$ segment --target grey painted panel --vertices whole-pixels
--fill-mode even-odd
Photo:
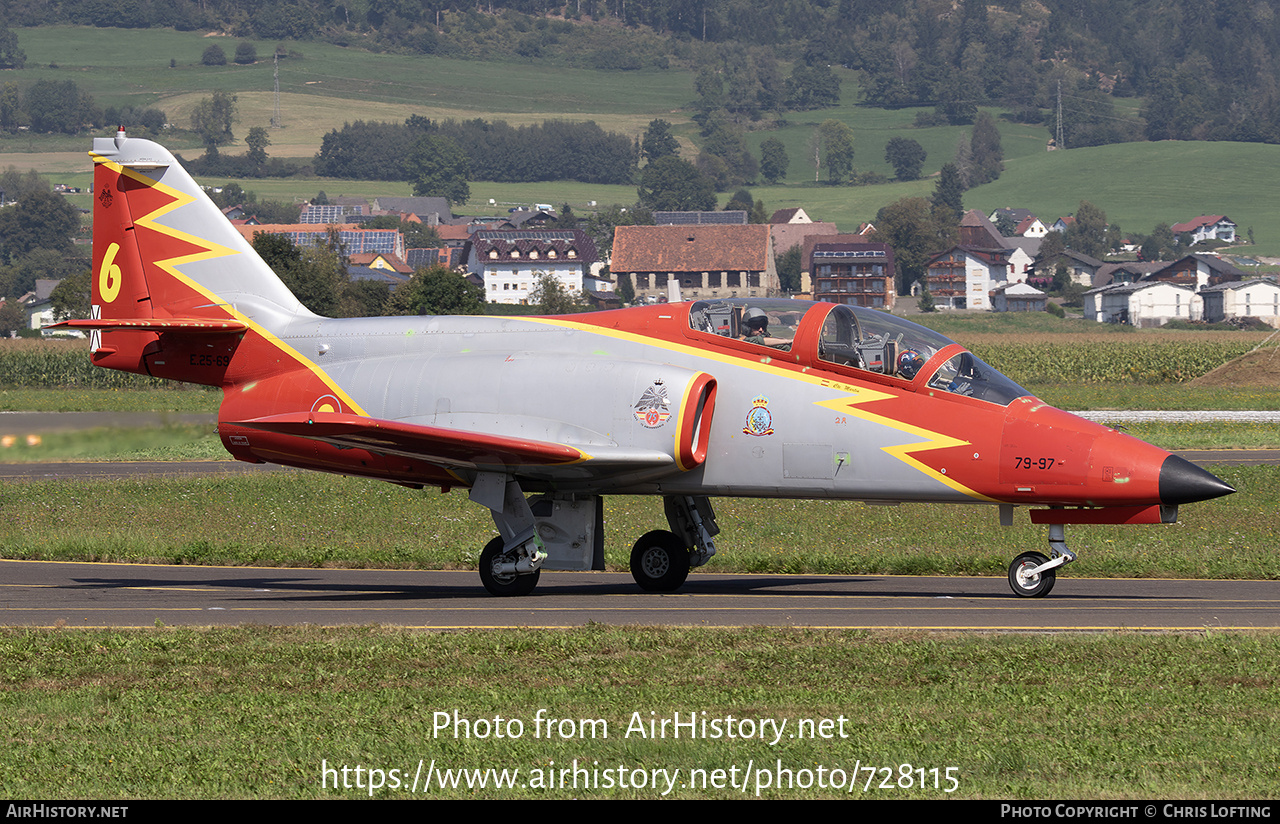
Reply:
[[[835,467],[833,450],[830,444],[805,444],[789,443],[783,445],[783,477],[787,479],[833,480]]]

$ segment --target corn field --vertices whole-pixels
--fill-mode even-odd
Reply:
[[[1205,340],[1137,340],[1110,336],[1106,341],[1083,341],[1075,339],[973,344],[973,351],[993,367],[1020,383],[1179,383],[1195,379],[1252,350],[1257,342],[1225,338]]]
[[[96,367],[90,361],[87,341],[18,340],[0,340],[0,387],[29,388],[135,389],[142,388],[175,387],[172,382]]]
[[[979,357],[1015,381],[1023,384],[1068,383],[1178,383],[1192,380],[1248,352],[1267,339],[1266,335],[1222,333],[1168,333],[1156,335],[1041,335],[1027,334],[970,336],[965,342]],[[110,389],[176,387],[174,383],[92,366],[85,341],[0,340],[0,387]]]

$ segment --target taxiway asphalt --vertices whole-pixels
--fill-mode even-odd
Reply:
[[[436,629],[581,627],[587,624],[724,627],[781,626],[859,629],[1014,632],[1167,631],[1251,630],[1280,628],[1280,582],[1060,578],[1053,593],[1042,600],[1013,597],[1004,578],[843,575],[738,575],[695,573],[677,594],[651,594],[640,591],[625,573],[545,573],[532,596],[495,599],[483,590],[474,571],[428,571],[277,569],[17,561],[0,561],[0,625],[43,627],[119,627],[263,625],[384,625]]]
[[[322,625],[379,624],[440,629],[511,627],[573,627],[589,623],[700,626],[783,626],[974,631],[1185,631],[1280,628],[1280,582],[1060,578],[1050,597],[1030,600],[1013,597],[1004,578],[694,574],[677,594],[650,594],[639,591],[626,573],[545,573],[533,596],[498,599],[485,594],[474,571],[420,571],[276,569],[0,561],[0,624],[13,626],[146,627],[162,625],[315,624]],[[190,462],[87,462],[0,464],[0,480],[88,480],[297,470],[229,461]],[[1188,450],[1177,454],[1202,466],[1280,463],[1280,450]]]

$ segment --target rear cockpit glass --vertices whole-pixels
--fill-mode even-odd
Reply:
[[[790,351],[797,328],[805,313],[813,304],[800,301],[780,300],[759,300],[745,302],[713,301],[699,301],[692,306],[690,312],[690,325],[693,330],[741,341],[783,352]]]

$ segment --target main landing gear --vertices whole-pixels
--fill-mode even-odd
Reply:
[[[642,589],[651,592],[669,592],[677,590],[685,581],[691,568],[703,565],[715,554],[714,537],[720,532],[708,497],[665,496],[664,509],[671,531],[657,530],[644,534],[633,546],[630,561],[630,567],[633,578]]]
[[[531,563],[518,552],[504,552],[504,538],[495,536],[484,548],[479,557],[479,572],[482,583],[487,591],[494,595],[503,596],[516,596],[529,594],[536,586],[540,576],[541,567],[530,570]],[[521,561],[525,561],[523,572],[521,568]]]
[[[1008,571],[1009,584],[1015,595],[1022,597],[1043,597],[1049,594],[1055,582],[1057,568],[1076,560],[1076,556],[1065,545],[1065,530],[1063,524],[1049,524],[1050,557],[1038,552],[1027,552],[1016,557],[1010,565]]]
[[[484,589],[496,596],[529,595],[536,587],[542,570],[603,570],[603,505],[601,496],[552,494],[526,498],[520,484],[509,476],[493,473],[480,473],[472,487],[469,498],[489,508],[500,535],[489,542],[480,554],[479,570]],[[630,562],[633,578],[642,589],[652,592],[675,592],[685,581],[691,568],[705,564],[715,553],[713,538],[719,531],[709,500],[705,497],[667,496],[663,502],[670,530],[649,531],[633,545]]]

